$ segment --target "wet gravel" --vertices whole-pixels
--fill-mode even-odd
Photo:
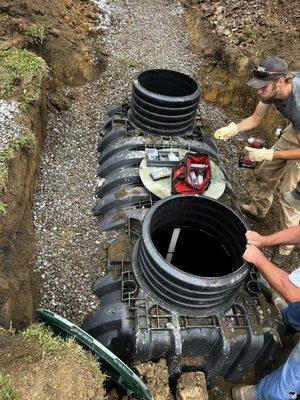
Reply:
[[[96,182],[97,158],[96,148],[99,128],[105,118],[106,110],[111,104],[121,102],[130,95],[132,77],[142,70],[154,68],[164,68],[173,69],[195,77],[198,70],[201,66],[201,59],[194,57],[189,50],[189,37],[184,24],[184,10],[178,2],[163,0],[146,0],[137,2],[133,0],[116,0],[111,3],[101,0],[95,2],[105,9],[100,15],[100,19],[107,28],[103,40],[109,54],[107,69],[98,80],[76,89],[72,89],[72,95],[76,97],[68,111],[50,115],[48,126],[48,133],[41,160],[38,189],[35,196],[34,207],[34,224],[37,249],[35,269],[41,272],[44,286],[41,306],[57,313],[79,324],[86,315],[98,305],[97,298],[91,293],[91,286],[105,271],[107,242],[117,235],[118,232],[98,233],[96,220],[92,215],[92,209],[95,202],[94,193]],[[208,130],[212,131],[228,122],[223,112],[202,102],[198,109],[208,125]],[[220,153],[226,167],[234,169],[232,176],[233,184],[241,190],[240,172],[235,168],[239,142],[230,146],[231,156],[223,145],[220,146]]]

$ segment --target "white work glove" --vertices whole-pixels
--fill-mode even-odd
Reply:
[[[263,147],[262,149],[257,149],[250,147],[246,146],[244,149],[249,153],[250,154],[248,154],[251,161],[256,162],[265,161],[263,160],[269,161],[273,160],[274,153],[274,149],[267,149]]]
[[[237,134],[238,134],[238,129],[237,125],[233,122],[230,123],[230,124],[226,126],[215,131],[214,136],[215,139],[225,141],[234,136]]]

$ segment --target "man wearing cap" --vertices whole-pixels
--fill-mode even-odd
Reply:
[[[283,320],[288,328],[294,331],[300,331],[300,268],[296,269],[290,274],[275,265],[263,255],[259,248],[267,246],[271,246],[279,244],[300,244],[300,226],[298,225],[275,233],[271,235],[263,236],[253,231],[246,232],[247,246],[243,256],[246,261],[253,264],[274,289],[289,303],[282,311]],[[297,344],[289,356],[285,364],[259,381],[257,385],[241,385],[235,386],[232,390],[232,400],[283,400],[287,399],[294,400],[300,399],[300,340]]]
[[[213,134],[216,139],[225,141],[239,133],[253,129],[259,126],[272,104],[273,104],[290,123],[284,130],[280,138],[271,149],[256,149],[249,147],[245,147],[251,161],[263,161],[256,174],[257,189],[253,192],[251,203],[241,205],[242,212],[247,216],[257,221],[262,221],[266,216],[272,203],[274,190],[283,176],[283,180],[279,191],[280,213],[280,224],[283,229],[298,225],[300,218],[300,213],[285,201],[284,194],[294,189],[300,178],[300,161],[300,79],[288,71],[287,63],[279,57],[265,58],[258,66],[253,69],[254,78],[247,82],[247,85],[255,89],[261,99],[252,115],[238,123],[231,122],[228,126],[219,129]],[[289,260],[293,245],[280,245],[272,259],[273,263],[281,266]]]

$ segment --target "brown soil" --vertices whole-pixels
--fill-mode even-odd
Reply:
[[[205,375],[201,372],[191,372],[189,373],[183,373],[179,378],[177,383],[176,394],[176,400],[208,400],[208,395],[207,393]]]
[[[151,362],[143,363],[134,365],[134,369],[143,380],[152,394],[154,400],[172,400],[173,398],[170,392],[169,383],[169,378],[167,365],[165,359],[160,359],[157,363]]]
[[[130,260],[131,256],[131,247],[128,236],[126,235],[119,235],[119,237],[112,242],[108,248],[108,259],[110,260],[119,261]]]
[[[31,212],[32,201],[36,183],[40,152],[45,132],[46,112],[46,98],[43,94],[28,114],[24,115],[23,122],[24,126],[30,127],[30,131],[34,133],[35,139],[35,144],[33,149],[29,151],[25,149],[18,152],[9,162],[8,169],[7,190],[1,197],[1,201],[7,204],[7,213],[0,216],[0,325],[8,327],[11,321],[19,328],[25,327],[32,319],[33,313],[39,302],[40,282],[39,276],[32,271],[32,255],[34,250],[32,217]]]
[[[37,0],[25,0],[21,1],[5,0],[0,5],[0,51],[11,47],[26,48],[34,51],[43,58],[51,68],[52,75],[57,85],[64,83],[75,85],[91,79],[93,75],[102,71],[105,65],[106,54],[103,47],[95,40],[102,32],[95,28],[98,10],[97,6],[87,0],[54,0],[50,2]],[[43,31],[45,36],[43,40],[39,40],[39,35],[35,32],[37,27]]]

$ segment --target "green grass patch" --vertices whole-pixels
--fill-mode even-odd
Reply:
[[[9,378],[0,372],[0,400],[15,400],[19,399],[19,397],[18,393],[13,386]]]
[[[31,324],[26,330],[22,332],[22,336],[28,339],[35,340],[39,345],[42,351],[43,355],[51,351],[60,350],[63,348],[64,340],[59,337],[54,335],[54,333],[48,328],[41,324]]]
[[[0,151],[0,164],[6,164],[8,160],[12,158],[14,153],[13,148],[9,146]]]
[[[46,75],[48,71],[48,67],[44,60],[36,55],[36,54],[27,50],[9,49],[10,50],[0,51],[0,98],[4,98],[23,82],[26,79],[30,80],[30,77],[37,77],[40,83],[42,77]]]
[[[28,339],[36,341],[39,345],[42,351],[42,356],[52,351],[57,351],[65,357],[69,357],[75,359],[79,364],[87,362],[88,353],[77,343],[76,339],[71,337],[65,339],[57,335],[48,327],[43,324],[37,324],[37,323],[29,326],[26,330],[22,332],[22,336]],[[96,360],[91,360],[93,361],[92,366],[95,371],[92,372],[96,374],[96,367],[98,364]],[[97,367],[98,373],[100,372],[99,367]]]
[[[86,362],[86,358],[87,354],[83,348],[76,342],[75,338],[68,338],[65,342],[65,349],[64,347],[65,354],[73,358],[79,363],[81,363]]]
[[[26,41],[29,45],[36,46],[42,45],[44,43],[46,35],[46,28],[44,25],[38,24],[33,24],[31,26],[26,34]]]
[[[15,139],[11,141],[9,145],[0,151],[0,165],[2,164],[6,164],[7,166],[7,162],[13,157],[15,153],[21,150],[27,151],[29,152],[33,151],[35,143],[35,139],[33,135],[32,134],[28,134],[26,135],[21,135]]]

